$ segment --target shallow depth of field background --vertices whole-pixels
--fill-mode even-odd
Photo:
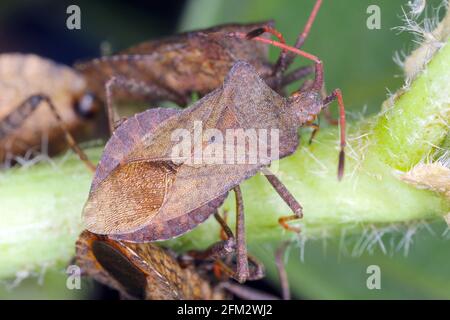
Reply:
[[[183,31],[230,22],[249,22],[275,19],[277,27],[291,44],[302,28],[313,5],[314,0],[241,0],[221,1],[217,0],[161,1],[155,3],[147,1],[19,1],[1,0],[0,5],[0,52],[32,52],[65,64],[100,55],[102,47],[109,47],[114,52],[139,42]],[[417,229],[411,243],[403,232],[394,236],[386,235],[368,251],[360,249],[366,246],[367,234],[305,243],[302,263],[298,247],[291,249],[288,260],[288,271],[294,298],[356,299],[405,298],[450,299],[450,256],[449,245],[450,231],[446,237],[443,221],[432,224],[412,226],[410,230]],[[407,1],[370,0],[325,1],[303,49],[318,56],[324,61],[326,83],[328,90],[338,87],[342,89],[350,118],[377,112],[389,91],[393,92],[402,85],[402,71],[393,61],[395,51],[409,52],[414,46],[411,35],[404,33],[400,34],[391,28],[401,25],[401,5],[406,6]],[[116,297],[112,293],[84,281],[82,291],[70,291],[66,289],[64,272],[43,270],[41,278],[28,279],[11,291],[0,285],[0,298],[95,298]],[[66,9],[69,4],[79,4],[82,14],[82,29],[71,31],[65,28]],[[381,8],[381,30],[370,30],[366,28],[367,6],[375,4]],[[368,265],[378,265],[381,269],[381,290],[368,290],[366,286]],[[271,263],[267,265],[269,275],[275,281],[258,285],[276,293],[277,283]],[[296,58],[296,66],[308,63],[305,59]],[[271,55],[274,60],[280,51],[271,48]],[[429,6],[436,7],[439,1],[429,1]],[[6,285],[13,285],[12,279]]]

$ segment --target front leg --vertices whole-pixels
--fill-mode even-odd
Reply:
[[[300,228],[291,226],[286,222],[303,218],[303,211],[302,207],[292,194],[289,191],[285,186],[268,168],[263,168],[262,172],[269,182],[274,188],[275,190],[290,208],[294,214],[289,216],[284,216],[279,218],[279,222],[282,227],[288,230],[298,233],[300,232]]]
[[[169,100],[171,100],[182,106],[186,105],[187,102],[185,98],[179,95],[174,93],[173,96],[160,85],[146,82],[123,76],[113,76],[105,83],[106,101],[106,109],[110,132],[111,136],[114,131],[124,120],[117,120],[116,111],[114,105],[115,91],[121,88],[125,88],[130,96],[131,97],[140,97],[140,96],[152,98],[161,97],[165,97]]]

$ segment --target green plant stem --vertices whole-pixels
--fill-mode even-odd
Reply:
[[[434,146],[438,146],[448,133],[450,78],[450,46],[446,45],[404,93],[396,97],[390,107],[379,115],[351,125],[348,130],[349,135],[347,153],[346,173],[343,181],[337,182],[338,131],[334,128],[324,128],[311,145],[302,144],[295,154],[276,163],[279,167],[276,171],[277,175],[304,207],[304,216],[301,222],[304,236],[312,238],[333,234],[341,228],[402,223],[438,217],[450,211],[450,204],[437,194],[408,185],[398,179],[399,170],[406,170],[429,155]],[[80,216],[92,176],[74,156],[56,158],[52,164],[42,163],[26,168],[17,168],[0,173],[0,279],[14,276],[19,271],[32,272],[43,266],[69,262],[74,252],[74,242],[82,229]],[[288,208],[274,191],[262,175],[258,175],[242,183],[245,206],[248,244],[252,244],[275,241],[291,235],[285,232],[277,223],[279,216],[291,214]],[[179,250],[204,248],[218,239],[219,227],[212,218],[193,231],[166,243]],[[233,226],[234,198],[230,196],[223,207],[229,211]],[[98,159],[102,149],[98,148],[88,151],[90,157]]]
[[[417,78],[405,92],[400,94],[391,106],[387,106],[378,119],[373,131],[374,152],[380,156],[384,161],[393,167],[402,170],[408,170],[419,161],[432,153],[436,147],[442,143],[448,133],[450,114],[450,61],[450,48],[448,44],[435,55],[425,71]]]

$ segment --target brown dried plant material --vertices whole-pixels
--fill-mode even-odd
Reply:
[[[112,240],[105,236],[95,235],[85,230],[80,236],[76,245],[76,263],[81,269],[84,275],[91,277],[101,283],[119,291],[122,298],[135,299],[160,300],[222,300],[230,297],[227,293],[216,284],[211,283],[205,272],[198,272],[193,265],[181,266],[174,253],[153,244],[138,244],[126,243]]]
[[[450,169],[446,166],[439,162],[433,162],[435,163],[423,164],[419,164],[401,176],[400,178],[404,181],[413,185],[417,187],[427,189],[439,193],[443,195],[450,201]],[[450,226],[450,212],[444,218],[448,225]]]
[[[64,134],[50,108],[39,102],[39,97],[48,96],[51,100],[69,131],[79,136],[86,135],[93,130],[93,122],[88,119],[94,111],[94,106],[90,96],[86,95],[86,83],[83,77],[70,68],[32,54],[21,54],[0,54],[0,160],[4,162],[5,158],[23,154],[31,149],[39,149],[42,139],[48,139],[50,153],[54,153],[66,148],[67,144],[64,140]]]
[[[447,2],[446,14],[440,23],[436,27],[434,30],[429,30],[429,25],[434,25],[429,21],[425,22],[423,27],[416,23],[414,20],[406,19],[406,26],[402,28],[413,32],[420,35],[423,38],[420,47],[416,48],[405,60],[403,65],[405,74],[408,79],[413,79],[417,74],[423,70],[425,66],[433,56],[446,42],[450,35],[450,22],[449,3]]]
[[[433,162],[435,163],[423,164],[419,164],[401,176],[401,179],[418,187],[420,187],[440,193],[441,193],[445,196],[450,200],[450,169],[439,162]]]
[[[277,90],[286,83],[276,82],[275,75],[276,66],[269,62],[267,45],[226,36],[231,32],[247,33],[255,29],[274,26],[272,21],[259,23],[247,24],[228,24],[207,29],[188,32],[157,40],[144,42],[112,56],[108,56],[77,64],[76,68],[82,72],[88,80],[89,86],[100,98],[105,96],[105,84],[113,77],[121,77],[130,80],[131,84],[127,88],[123,86],[115,89],[114,96],[118,101],[134,99],[154,102],[164,100],[173,101],[183,107],[190,102],[192,93],[197,93],[202,96],[210,92],[221,85],[230,68],[238,61],[243,60],[254,66],[258,73],[262,77],[273,87]],[[312,72],[312,67],[304,67],[298,74],[292,73],[286,80],[291,82]]]

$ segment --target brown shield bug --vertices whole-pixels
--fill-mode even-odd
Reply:
[[[232,32],[226,36],[272,44],[283,49],[283,60],[289,59],[288,51],[311,60],[315,63],[315,77],[313,81],[286,98],[273,91],[248,62],[240,61],[234,64],[222,86],[207,95],[185,110],[165,109],[151,109],[127,119],[114,132],[107,144],[97,169],[83,213],[83,218],[87,229],[93,233],[107,235],[112,239],[133,242],[148,242],[173,238],[189,231],[212,215],[222,203],[231,189],[236,193],[236,235],[211,246],[205,253],[211,256],[222,256],[237,250],[235,279],[243,283],[249,276],[245,239],[243,198],[238,184],[259,172],[263,173],[280,196],[295,214],[278,219],[280,223],[286,229],[298,232],[298,228],[291,227],[287,222],[302,217],[302,207],[276,176],[267,169],[272,161],[291,155],[298,146],[298,128],[311,123],[327,105],[337,98],[340,114],[341,150],[339,154],[338,179],[342,179],[344,166],[345,128],[345,113],[343,99],[339,89],[334,90],[330,96],[322,98],[323,78],[323,65],[319,58],[296,48],[259,36],[265,32],[280,34],[269,26],[246,33]],[[276,132],[269,143],[257,137],[257,143],[265,146],[265,153],[250,161],[251,148],[247,142],[246,129],[261,133]],[[216,152],[222,155],[222,162],[215,157],[198,157],[203,149]],[[232,136],[231,141],[224,141],[228,131],[244,133],[244,139],[239,140]],[[186,137],[194,137],[194,147],[189,143],[180,147],[180,141]],[[201,135],[202,130],[209,131],[207,139]],[[181,157],[179,151],[185,147],[187,151]],[[232,151],[230,157],[227,147]]]
[[[311,85],[303,88],[286,98],[272,90],[248,62],[237,62],[230,71],[221,87],[207,95],[190,107],[182,111],[171,109],[158,109],[148,110],[128,119],[119,126],[107,144],[97,169],[83,213],[83,217],[87,230],[99,234],[106,234],[114,239],[135,242],[147,242],[172,238],[187,232],[213,214],[222,203],[230,189],[235,191],[237,203],[237,219],[236,242],[231,238],[208,249],[213,254],[237,248],[237,267],[236,278],[243,282],[248,276],[247,256],[245,246],[243,203],[239,183],[261,171],[295,215],[280,218],[280,224],[287,229],[299,231],[286,223],[302,217],[302,207],[280,181],[266,168],[273,160],[277,160],[292,154],[298,146],[298,128],[314,120],[323,109],[336,98],[339,102],[341,133],[341,150],[339,155],[338,178],[343,176],[345,137],[345,113],[341,92],[337,89],[329,96],[322,100],[321,93],[323,85],[323,64],[317,57],[279,42],[256,36],[263,29],[248,34],[232,33],[231,37],[252,38],[257,41],[266,42],[305,57],[315,62],[315,78]],[[212,129],[226,137],[226,130],[277,130],[280,143],[274,150],[270,144],[266,146],[267,156],[260,158],[254,163],[211,163],[204,161],[198,164],[189,161],[196,158],[195,146],[186,158],[173,156],[173,151],[179,148],[179,141],[173,139],[173,133],[181,128],[191,136],[195,136],[198,122],[206,129]],[[211,138],[200,142],[202,148],[210,146],[223,147],[223,140]],[[235,149],[244,150],[244,158],[248,156],[245,139],[240,145],[233,139],[231,146]]]
[[[0,61],[0,161],[20,155],[40,146],[43,135],[47,137],[49,144],[49,153],[55,153],[65,148],[67,144],[62,140],[71,132],[80,136],[92,131],[94,123],[92,119],[98,108],[97,102],[91,94],[87,92],[87,85],[83,77],[70,68],[31,54],[0,54]],[[72,145],[76,144],[71,138]]]

